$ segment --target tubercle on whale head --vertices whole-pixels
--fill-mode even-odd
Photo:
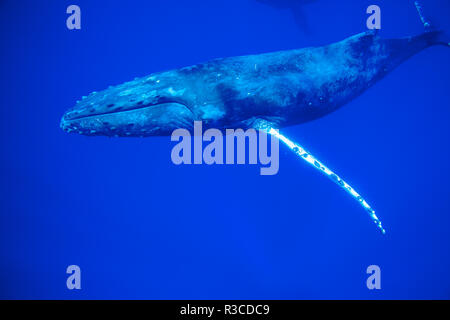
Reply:
[[[75,107],[65,113],[61,120],[60,126],[65,131],[90,136],[119,136],[126,137],[170,135],[173,130],[179,127],[190,128],[193,124],[194,116],[183,95],[184,90],[176,90],[176,83],[172,83],[167,79],[160,79],[156,74],[148,77],[142,78],[120,85],[112,87],[100,92],[94,92],[77,103]]]

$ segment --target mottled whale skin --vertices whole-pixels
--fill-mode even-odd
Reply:
[[[176,70],[156,73],[86,96],[62,117],[61,126],[64,131],[93,136],[99,135],[129,137],[170,135],[177,127],[192,130],[194,120],[203,121],[203,128],[243,128],[260,128],[266,124],[276,128],[300,124],[322,117],[336,110],[362,93],[404,61],[427,47],[440,43],[440,31],[430,31],[417,36],[400,39],[383,39],[371,31],[351,36],[343,41],[320,47],[220,59]]]

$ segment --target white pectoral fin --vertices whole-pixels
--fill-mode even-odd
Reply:
[[[260,129],[265,130],[270,134],[276,137],[281,141],[300,158],[305,161],[328,177],[339,186],[354,198],[368,213],[373,222],[374,222],[383,234],[387,233],[386,232],[382,225],[380,220],[375,213],[371,206],[347,183],[342,179],[335,173],[327,167],[301,146],[279,133],[279,131],[273,128],[267,126]]]

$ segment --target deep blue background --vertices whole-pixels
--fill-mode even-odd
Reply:
[[[65,134],[59,127],[60,117],[83,95],[148,74],[227,56],[241,55],[327,44],[365,30],[366,8],[375,1],[321,0],[305,7],[311,33],[300,31],[289,11],[272,8],[252,0],[191,1],[28,1],[0,0],[0,127],[1,149],[0,222],[0,298],[144,298],[155,299],[250,298],[254,299],[347,298],[450,298],[450,180],[449,119],[450,50],[437,46],[418,54],[356,100],[325,118],[283,131],[348,180],[375,207],[389,233],[382,237],[359,204],[281,145],[279,175],[259,176],[259,166],[174,166],[170,160],[171,138],[120,139]],[[417,34],[423,30],[410,0],[376,1],[382,9],[382,37],[396,37]],[[448,0],[427,1],[427,11],[445,29],[450,31]],[[366,287],[366,268],[373,263],[382,267],[382,291],[369,291]],[[77,3],[82,9],[82,31],[69,31],[66,27],[66,7]],[[66,266],[76,264],[82,268],[82,291],[66,290]]]

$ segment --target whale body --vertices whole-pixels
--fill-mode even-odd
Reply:
[[[277,129],[310,121],[324,116],[336,110],[362,93],[411,56],[432,45],[443,44],[440,31],[429,31],[417,36],[399,39],[382,39],[376,32],[368,31],[327,46],[219,59],[175,70],[156,73],[91,94],[78,102],[74,108],[65,113],[61,121],[61,128],[66,131],[91,136],[153,136],[170,135],[177,127],[192,130],[194,121],[202,121],[204,129],[211,128],[257,128],[267,124]]]

